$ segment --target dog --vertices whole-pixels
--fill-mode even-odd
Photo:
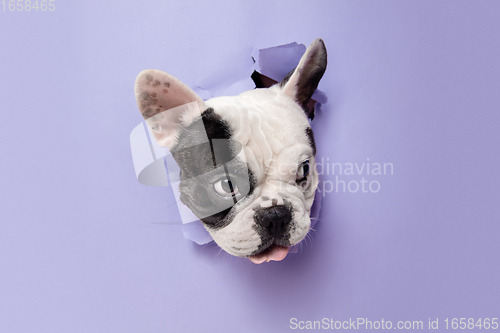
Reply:
[[[169,149],[180,169],[180,199],[201,221],[216,243],[229,254],[239,257],[247,257],[254,263],[283,260],[287,255],[290,247],[302,241],[310,230],[310,211],[318,184],[318,175],[315,166],[316,145],[308,118],[314,112],[307,107],[326,69],[327,55],[325,44],[321,39],[316,39],[307,49],[296,68],[289,73],[282,81],[270,87],[251,90],[236,96],[217,97],[204,101],[192,90],[175,77],[159,70],[144,70],[138,76],[135,83],[135,94],[138,107],[158,144]]]

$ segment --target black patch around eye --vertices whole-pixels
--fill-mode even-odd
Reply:
[[[181,129],[179,133],[179,140],[176,146],[172,148],[171,152],[178,165],[183,169],[183,179],[197,176],[208,172],[230,161],[236,157],[242,149],[242,145],[238,142],[231,139],[232,131],[226,122],[210,108],[202,113],[201,117],[193,122],[193,124]],[[192,142],[200,142],[206,138],[210,141],[193,146]],[[198,130],[201,128],[205,129],[203,133]]]
[[[228,225],[231,221],[227,221],[226,217],[232,208],[228,208],[220,212],[205,218],[202,218],[201,221],[206,225],[214,229],[219,229],[224,227]]]
[[[230,207],[220,212],[204,218],[199,219],[207,226],[212,229],[216,230],[224,228],[232,222],[235,216],[235,215],[231,213],[233,207]],[[248,169],[248,173],[250,189],[247,196],[252,195],[255,188],[257,182],[255,177],[249,167]]]
[[[231,139],[232,131],[228,123],[215,113],[214,109],[210,108],[202,113],[201,118],[191,125],[181,129],[178,143],[171,150],[173,156],[181,170],[180,181],[181,201],[193,211],[208,228],[215,229],[220,229],[230,224],[235,216],[232,208],[236,202],[214,198],[208,191],[210,184],[208,176],[220,166],[233,160],[242,148],[242,144]],[[248,169],[248,178],[238,182],[238,175],[234,175],[236,183],[231,185],[240,187],[242,195],[252,195],[257,182],[248,165],[243,164],[239,167]],[[198,128],[204,127],[207,134],[201,133],[202,137],[207,137],[210,141],[203,144],[192,146],[192,142],[200,142]],[[206,182],[199,183],[202,179],[204,174],[208,175]],[[247,186],[239,185],[245,183],[249,184]],[[207,216],[211,210],[213,215]],[[198,123],[203,121],[203,126]],[[198,183],[194,184],[196,178]]]

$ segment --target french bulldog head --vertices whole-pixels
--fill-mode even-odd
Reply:
[[[272,260],[282,260],[288,254],[288,248],[302,241],[310,229],[310,212],[318,182],[318,176],[314,167],[316,150],[313,133],[309,125],[307,106],[325,71],[327,62],[326,49],[322,40],[317,38],[308,48],[296,68],[287,75],[283,81],[269,88],[256,89],[245,92],[237,96],[217,97],[204,101],[188,87],[176,78],[160,70],[145,70],[138,75],[135,85],[135,93],[138,107],[158,144],[169,149],[180,168],[180,186],[181,200],[202,222],[217,244],[231,255],[250,258],[255,263]]]

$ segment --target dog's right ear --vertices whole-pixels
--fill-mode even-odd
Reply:
[[[135,95],[137,104],[140,111],[147,124],[151,129],[155,139],[159,145],[171,149],[177,142],[177,135],[181,127],[188,125],[206,109],[204,101],[193,91],[178,79],[162,71],[156,70],[145,70],[140,73],[136,79],[135,84]]]
[[[327,51],[324,43],[322,39],[315,39],[307,49],[296,68],[289,73],[281,82],[280,86],[285,94],[293,98],[304,110],[311,119],[314,117],[314,110],[309,110],[308,106],[309,102],[321,79],[326,69],[327,63]]]

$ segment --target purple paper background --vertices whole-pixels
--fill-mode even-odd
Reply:
[[[0,82],[2,175],[0,221],[0,332],[290,332],[290,319],[307,320],[366,318],[370,320],[422,320],[427,331],[428,318],[439,318],[442,332],[445,318],[500,318],[500,304],[498,159],[500,108],[500,3],[496,1],[353,1],[143,2],[57,1],[55,12],[0,12]],[[135,178],[129,147],[129,132],[140,120],[133,94],[133,81],[141,69],[161,68],[191,84],[246,48],[267,47],[296,41],[307,45],[316,37],[324,38],[329,54],[329,65],[320,87],[330,99],[315,120],[318,150],[331,161],[346,163],[380,162],[394,164],[394,175],[373,177],[381,182],[380,193],[327,193],[313,239],[300,252],[281,262],[255,266],[247,260],[230,257],[211,244],[203,248],[183,238],[181,226],[156,223],[177,220],[177,210],[169,190],[140,185]]]

